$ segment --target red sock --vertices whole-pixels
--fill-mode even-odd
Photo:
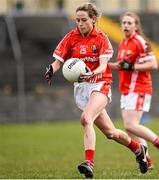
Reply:
[[[154,146],[158,148],[159,150],[159,137],[157,137],[154,142],[154,144],[153,142]]]
[[[131,141],[129,145],[128,146],[129,150],[130,148],[132,152],[133,151],[135,154],[140,148],[140,144],[134,140],[132,138]]]
[[[90,149],[86,149],[88,150],[85,150],[85,160],[90,160],[88,161],[94,162],[94,155],[95,151]]]

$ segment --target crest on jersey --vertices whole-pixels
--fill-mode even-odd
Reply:
[[[132,54],[132,51],[131,50],[127,50],[126,52],[126,56],[127,58],[131,56],[130,55]]]
[[[97,53],[98,52],[98,48],[97,45],[94,44],[94,46],[93,44],[91,48],[93,53]]]

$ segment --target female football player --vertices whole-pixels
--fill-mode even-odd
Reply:
[[[124,34],[124,38],[119,45],[118,51],[117,62],[113,63],[109,63],[109,67],[112,69],[119,70],[119,86],[121,93],[121,112],[125,128],[127,131],[130,137],[136,139],[141,143],[147,146],[146,140],[152,142],[159,149],[159,138],[156,134],[146,127],[140,124],[141,118],[144,111],[148,112],[150,108],[151,99],[152,91],[152,83],[151,78],[150,71],[157,68],[157,64],[156,59],[151,49],[151,47],[144,35],[141,26],[139,16],[131,12],[127,12],[121,16],[121,27]],[[152,160],[147,152],[147,160],[149,169],[153,168]]]
[[[73,30],[68,33],[61,41],[58,45],[53,54],[55,60],[49,67],[45,75],[48,84],[51,84],[51,79],[54,73],[60,69],[61,65],[65,61],[70,58],[78,58],[83,60],[91,71],[87,73],[80,76],[80,83],[78,82],[74,83],[74,94],[75,100],[77,105],[82,111],[80,119],[83,127],[84,135],[85,161],[78,166],[79,172],[83,174],[88,178],[93,178],[94,156],[95,152],[96,136],[94,128],[94,124],[101,130],[108,139],[112,139],[121,144],[127,147],[133,151],[136,156],[137,160],[139,164],[140,170],[143,173],[147,172],[147,164],[145,160],[146,147],[143,145],[141,145],[137,142],[129,137],[126,133],[121,130],[115,128],[110,118],[107,113],[105,108],[111,100],[111,91],[112,75],[109,68],[107,64],[109,60],[113,54],[113,50],[110,42],[107,36],[102,32],[96,28],[96,24],[97,20],[100,15],[98,11],[94,5],[90,3],[86,3],[76,8],[76,21],[77,27]]]

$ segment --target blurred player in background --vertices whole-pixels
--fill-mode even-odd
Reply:
[[[80,76],[80,83],[78,82],[74,83],[74,95],[77,106],[82,110],[82,113],[80,119],[83,127],[84,135],[85,161],[78,166],[78,169],[80,173],[84,174],[86,178],[93,178],[94,156],[95,152],[96,136],[94,128],[94,124],[105,134],[107,138],[112,139],[121,144],[127,147],[133,151],[137,159],[139,164],[140,170],[143,173],[147,172],[146,153],[146,147],[131,139],[125,132],[115,128],[105,109],[106,105],[111,101],[111,89],[112,75],[110,69],[107,65],[109,60],[113,54],[113,50],[111,45],[107,36],[96,28],[96,24],[97,20],[100,15],[98,11],[94,5],[90,3],[86,3],[76,8],[76,21],[77,27],[73,30],[68,33],[61,41],[58,45],[53,54],[55,60],[49,67],[49,68],[45,74],[45,77],[50,85],[53,74],[58,71],[63,63],[68,59],[73,58],[79,58],[83,60],[91,71],[85,74]]]
[[[146,140],[152,142],[159,149],[159,137],[149,129],[140,124],[141,118],[144,111],[147,112],[149,111],[150,107],[152,92],[152,83],[151,78],[150,71],[158,68],[156,58],[152,52],[151,47],[149,43],[145,37],[142,30],[139,17],[135,13],[127,12],[121,16],[121,27],[125,37],[119,45],[118,51],[117,62],[113,63],[109,63],[109,67],[115,70],[119,70],[119,86],[121,93],[121,112],[125,128],[127,131],[130,137],[135,139],[139,142],[147,146]],[[152,161],[148,152],[146,157],[148,164],[148,168],[152,170],[153,166]]]

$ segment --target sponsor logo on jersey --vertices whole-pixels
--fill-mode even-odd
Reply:
[[[90,62],[94,62],[99,61],[99,58],[97,57],[88,57],[90,56],[83,58],[79,58],[82,60],[85,62],[85,61]]]
[[[132,51],[131,50],[127,50],[126,52],[126,56],[127,58],[131,56],[130,55],[132,54]]]

